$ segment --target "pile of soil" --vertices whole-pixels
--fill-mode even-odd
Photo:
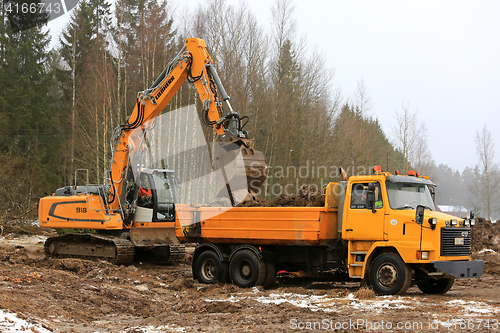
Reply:
[[[484,249],[489,249],[499,253],[500,247],[500,223],[493,223],[484,219],[480,217],[476,219],[476,225],[472,227],[471,242],[471,247],[474,252],[480,251]]]
[[[300,194],[295,196],[289,196],[281,195],[277,197],[273,201],[269,201],[263,198],[249,198],[243,201],[236,206],[241,207],[323,207],[325,204],[325,197],[322,192],[315,187],[308,187],[307,185],[303,185],[300,189]]]
[[[37,225],[39,224],[33,221],[35,220],[16,219],[12,219],[8,220],[0,220],[0,236],[4,236],[9,234],[18,235],[45,235],[47,236],[55,234],[54,229],[43,228]]]

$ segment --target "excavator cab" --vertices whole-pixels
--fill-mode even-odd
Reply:
[[[132,197],[133,202],[130,204],[135,207],[135,212],[131,220],[136,223],[159,222],[171,222],[175,221],[175,204],[177,183],[174,175],[174,171],[166,169],[142,169],[135,183],[134,194]]]

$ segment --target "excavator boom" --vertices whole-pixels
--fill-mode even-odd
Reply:
[[[242,130],[240,115],[232,109],[229,97],[225,90],[213,65],[213,61],[208,52],[204,40],[196,38],[190,38],[185,41],[186,46],[178,55],[164,70],[151,87],[139,95],[136,105],[129,119],[127,124],[120,126],[120,142],[115,151],[115,156],[112,161],[111,174],[114,185],[123,198],[123,184],[122,180],[127,171],[130,156],[136,152],[140,145],[140,139],[136,137],[131,137],[133,130],[142,126],[159,115],[174,96],[186,80],[194,84],[203,104],[203,121],[205,125],[213,127],[219,141],[234,143],[241,151],[245,167],[248,189],[252,193],[257,193],[267,177],[268,167],[263,153],[255,150],[253,139],[248,138],[248,133]],[[229,112],[224,115],[221,98],[227,104]]]

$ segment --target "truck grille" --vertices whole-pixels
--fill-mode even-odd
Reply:
[[[471,255],[471,232],[470,228],[458,228],[453,227],[449,228],[441,228],[441,256],[460,256]],[[463,246],[462,244],[462,240],[463,238]]]

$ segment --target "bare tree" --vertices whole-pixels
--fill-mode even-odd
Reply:
[[[271,8],[272,17],[273,23],[273,35],[276,46],[275,50],[278,50],[278,56],[280,51],[284,46],[285,42],[288,40],[294,40],[296,29],[296,20],[294,19],[295,3],[291,0],[275,0]]]
[[[369,93],[365,83],[364,80],[359,80],[357,84],[356,90],[355,93],[355,103],[354,103],[357,107],[357,108],[363,117],[364,116],[366,112],[370,110],[372,106],[371,102],[371,98],[369,95]]]
[[[416,137],[415,144],[413,148],[413,152],[410,160],[411,164],[416,171],[423,175],[428,176],[432,178],[432,171],[434,163],[432,156],[428,147],[427,140],[427,128],[426,123],[422,122],[419,127]]]
[[[500,173],[498,164],[494,163],[494,144],[491,134],[485,124],[482,131],[477,130],[476,137],[477,153],[479,157],[479,164],[476,165],[474,169],[474,181],[470,187],[471,193],[472,191],[474,205],[486,218],[491,220],[493,214],[497,213],[500,207],[500,202],[499,198],[500,194]]]
[[[412,161],[419,132],[418,120],[417,117],[418,111],[410,112],[409,107],[409,103],[404,100],[401,106],[402,112],[396,112],[395,118],[397,123],[393,130],[394,141],[393,144],[401,153],[403,157],[403,160],[401,164],[401,169],[405,171],[409,170],[411,166],[410,163]]]

